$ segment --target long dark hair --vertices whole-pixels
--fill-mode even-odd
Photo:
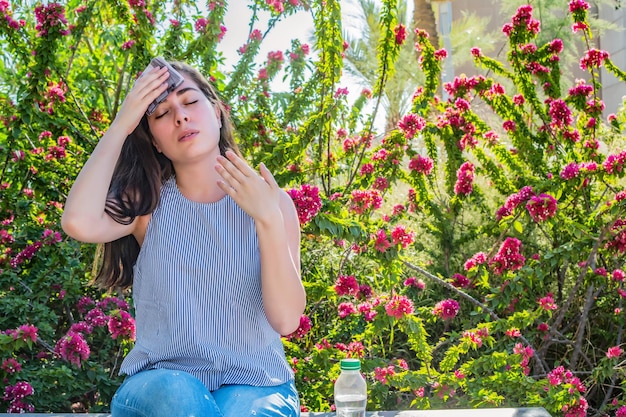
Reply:
[[[161,185],[174,174],[174,168],[170,160],[154,148],[152,135],[149,128],[147,117],[144,115],[136,129],[126,138],[114,171],[105,208],[105,212],[120,224],[131,224],[136,217],[151,214],[158,204]],[[129,235],[103,245],[101,266],[93,281],[96,286],[109,290],[125,289],[133,285],[133,267],[139,254],[140,246],[133,235]],[[213,105],[218,107],[221,124],[219,144],[220,152],[223,156],[228,148],[240,154],[233,135],[233,128],[226,110],[214,88],[198,70],[184,63],[178,62],[169,62],[173,67],[194,82]]]

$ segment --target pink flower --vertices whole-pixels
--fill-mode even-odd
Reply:
[[[34,394],[33,388],[30,383],[24,381],[20,381],[13,385],[7,385],[5,388],[4,396],[1,398],[5,401],[13,402],[22,400],[26,397]],[[11,413],[11,411],[8,412]]]
[[[416,155],[418,156],[413,157],[409,163],[409,169],[425,175],[429,175],[433,169],[434,163],[432,159],[428,157],[424,157],[420,155]]]
[[[299,189],[292,189],[287,191],[294,202],[297,211],[300,224],[303,225],[311,221],[319,212],[322,206],[318,188],[304,183]]]
[[[609,58],[609,53],[603,50],[589,49],[586,53],[584,57],[580,61],[580,68],[584,70],[588,68],[597,67],[601,67],[604,61]]]
[[[354,190],[351,194],[351,204],[349,210],[357,214],[363,214],[368,211],[377,209],[382,206],[382,198],[377,190]]]
[[[473,57],[477,58],[481,57],[482,53],[480,48],[476,47],[472,47],[470,51]]]
[[[16,335],[16,338],[26,341],[37,342],[37,336],[38,328],[32,325],[26,324],[18,327]]]
[[[3,361],[1,366],[0,369],[1,369],[8,374],[12,374],[21,371],[22,367],[21,365],[16,359],[12,358],[8,358]]]
[[[351,295],[356,296],[359,291],[359,285],[355,277],[351,275],[347,276],[345,275],[339,275],[335,283],[334,289],[338,296]]]
[[[426,125],[426,122],[424,118],[418,115],[411,113],[407,113],[398,123],[398,127],[404,134],[407,139],[413,138],[417,132],[423,130]]]
[[[79,333],[73,333],[69,332],[58,341],[55,347],[55,353],[59,355],[63,359],[71,363],[80,367],[81,366],[81,362],[87,360],[90,354],[90,349],[83,335]]]
[[[468,271],[478,265],[483,264],[487,261],[487,255],[483,252],[478,252],[465,262],[464,267],[465,270]]]
[[[405,287],[414,287],[421,290],[425,289],[425,285],[424,281],[415,277],[409,277],[403,283]]]
[[[452,285],[456,287],[457,288],[466,288],[470,286],[471,284],[470,280],[465,276],[461,274],[455,273],[452,277]]]
[[[614,281],[622,282],[626,278],[626,274],[620,269],[616,269],[612,272],[612,276],[611,276]]]
[[[362,314],[364,318],[367,322],[371,322],[376,316],[378,313],[372,304],[368,302],[367,302],[360,304],[358,307],[358,311]]]
[[[127,312],[123,310],[119,310],[111,315],[108,324],[108,328],[112,338],[115,339],[118,337],[132,341],[136,340],[135,339],[136,333],[135,321],[131,315]]]
[[[196,20],[195,25],[195,30],[200,33],[204,33],[208,24],[208,20],[205,18],[200,18]]]
[[[571,0],[569,3],[569,9],[570,13],[574,13],[578,11],[583,11],[589,9],[589,5],[586,1],[582,0]]]
[[[516,129],[516,124],[515,122],[511,120],[508,120],[503,123],[503,128],[508,132],[514,132]]]
[[[554,301],[553,297],[551,293],[548,293],[546,296],[539,299],[539,304],[541,308],[547,311],[556,310],[558,307]]]
[[[407,297],[398,295],[394,295],[385,306],[385,310],[388,315],[397,319],[401,319],[403,316],[412,314],[414,310],[413,303]]]
[[[357,311],[355,307],[352,303],[346,302],[339,304],[338,309],[338,313],[339,317],[343,319],[352,314],[355,314]]]
[[[435,316],[440,318],[444,320],[451,320],[456,317],[459,311],[460,307],[457,301],[452,299],[448,299],[440,301],[436,304],[432,312]]]
[[[518,239],[508,237],[502,244],[498,252],[489,262],[490,268],[491,266],[496,275],[500,275],[506,271],[514,271],[520,269],[524,265],[525,257],[520,253],[521,243]]]
[[[572,118],[571,111],[563,100],[559,99],[557,100],[551,100],[549,107],[549,114],[551,117],[552,123],[551,121],[550,126],[562,128],[568,126],[572,123]]]
[[[414,242],[414,236],[415,236],[414,232],[407,231],[404,226],[396,226],[391,233],[392,240],[394,245],[401,244],[402,248],[406,248],[406,247]]]
[[[407,35],[407,30],[405,26],[406,25],[400,24],[395,27],[394,31],[396,43],[397,45],[401,45],[405,42]]]
[[[300,339],[304,337],[309,332],[312,327],[312,323],[310,318],[306,315],[302,314],[300,319],[300,323],[298,328],[295,332],[288,336],[288,339],[291,339],[293,337]]]
[[[577,177],[579,173],[579,165],[575,162],[573,162],[564,167],[559,176],[565,180],[570,180]]]
[[[624,352],[619,346],[615,346],[608,348],[608,349],[606,353],[606,357],[610,359],[613,358],[617,358],[621,356]]]
[[[556,214],[557,208],[557,202],[555,198],[548,194],[541,194],[538,196],[534,196],[527,202],[526,207],[530,215],[534,221],[538,223],[552,217]]]
[[[455,194],[460,195],[467,195],[471,193],[473,189],[474,171],[474,165],[470,162],[464,162],[460,167],[457,173],[457,181],[454,187]]]
[[[385,230],[381,229],[376,232],[376,234],[372,237],[375,239],[374,248],[378,251],[382,253],[384,253],[390,246],[391,248],[391,243],[389,239],[388,238],[387,233]]]

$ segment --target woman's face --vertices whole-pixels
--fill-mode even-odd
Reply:
[[[196,161],[196,160],[219,155],[220,121],[217,107],[207,98],[194,81],[184,74],[186,80],[160,104],[152,115],[148,117],[148,124],[153,137],[156,149],[170,159],[175,166]]]

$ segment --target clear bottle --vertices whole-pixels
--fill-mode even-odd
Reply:
[[[365,417],[365,413],[367,401],[367,387],[366,382],[360,371],[361,365],[359,359],[342,359],[340,363],[341,372],[334,385],[334,399],[337,417]]]

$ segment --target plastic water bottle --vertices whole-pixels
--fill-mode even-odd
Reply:
[[[341,372],[334,385],[334,399],[337,417],[365,417],[365,413],[367,401],[367,387],[366,382],[360,371],[361,365],[359,359],[342,359],[340,363]]]

